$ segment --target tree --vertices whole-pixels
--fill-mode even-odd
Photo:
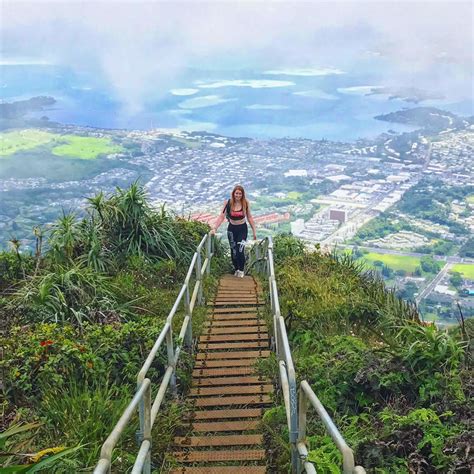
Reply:
[[[430,273],[438,273],[440,269],[440,265],[430,256],[422,256],[420,260],[421,269],[425,272]]]
[[[457,272],[453,272],[450,278],[450,281],[451,285],[458,289],[462,286],[463,283],[463,279],[461,273]]]

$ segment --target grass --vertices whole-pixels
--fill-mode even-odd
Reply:
[[[122,147],[116,145],[108,138],[84,137],[72,135],[66,135],[61,137],[61,141],[66,143],[53,148],[52,152],[54,155],[84,159],[95,159],[101,154],[105,154],[114,153],[122,151]]]
[[[202,147],[202,143],[196,140],[191,140],[180,137],[173,137],[173,140],[187,146],[188,148],[195,149]]]
[[[28,129],[24,130],[20,130],[2,133],[0,133],[0,156],[9,156],[19,151],[32,149],[55,140],[59,137],[58,135],[34,129]]]
[[[297,200],[301,198],[303,194],[299,192],[295,191],[292,191],[287,193],[287,197],[290,199]]]
[[[452,272],[458,272],[462,274],[464,278],[471,279],[469,280],[474,280],[474,264],[457,264],[452,267]]]
[[[474,194],[473,194],[466,196],[466,202],[469,204],[474,205]]]
[[[97,158],[101,154],[113,153],[123,151],[122,147],[115,144],[108,138],[85,137],[73,135],[59,135],[35,129],[26,129],[0,133],[0,156],[9,156],[18,152],[31,150],[40,146],[53,143],[52,153],[57,156],[71,157],[88,160]]]
[[[362,258],[367,261],[367,263],[373,266],[375,261],[381,261],[387,266],[395,270],[404,270],[408,272],[414,272],[416,268],[420,265],[420,259],[416,257],[395,255],[387,254],[382,254],[372,252],[365,254]]]

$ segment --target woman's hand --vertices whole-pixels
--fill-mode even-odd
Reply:
[[[255,231],[253,234],[253,240],[257,240],[257,237]]]

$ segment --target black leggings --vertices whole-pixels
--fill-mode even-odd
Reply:
[[[247,223],[237,225],[229,223],[227,230],[227,234],[229,241],[231,252],[231,256],[233,265],[235,270],[243,271],[245,263],[245,252],[244,254],[245,246],[241,242],[247,240],[248,228]]]

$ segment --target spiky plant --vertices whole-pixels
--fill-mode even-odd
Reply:
[[[52,229],[49,241],[50,250],[49,255],[52,259],[54,263],[61,264],[67,264],[72,263],[75,256],[77,256],[77,248],[81,240],[81,236],[76,216],[73,212],[67,213],[64,210],[62,215],[54,225]]]
[[[73,265],[64,266],[57,265],[49,271],[43,274],[31,277],[24,286],[20,287],[11,302],[12,307],[28,312],[28,319],[47,321],[63,322],[68,321],[75,322],[80,325],[84,319],[90,319],[94,309],[104,304],[109,306],[115,299],[107,277],[96,272],[87,266]]]

